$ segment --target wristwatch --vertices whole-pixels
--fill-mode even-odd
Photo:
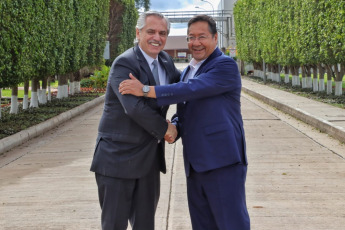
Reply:
[[[143,96],[146,97],[147,97],[149,90],[150,92],[150,87],[148,85],[144,85],[142,89],[143,92]]]

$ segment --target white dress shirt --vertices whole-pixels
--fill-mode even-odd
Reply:
[[[202,60],[203,61],[197,62],[194,58],[190,61],[189,65],[189,69],[190,68],[187,74],[184,78],[183,81],[187,82],[190,79],[194,78],[194,76],[202,64],[206,59]]]

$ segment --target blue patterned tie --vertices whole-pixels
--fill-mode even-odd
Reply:
[[[153,67],[152,71],[154,78],[156,82],[156,85],[160,85],[159,77],[158,72],[158,64],[157,60],[154,60],[152,63],[154,67]]]

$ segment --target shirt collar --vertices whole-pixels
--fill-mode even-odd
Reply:
[[[201,66],[202,64],[207,58],[203,60],[198,62],[193,58],[192,59],[189,64],[190,67],[194,69],[195,68],[197,68]],[[216,50],[218,46],[216,46],[214,50]]]
[[[203,60],[198,62],[193,58],[192,59],[189,64],[189,65],[192,69],[199,68],[206,59]]]
[[[151,67],[152,62],[155,60],[159,61],[158,60],[158,55],[157,58],[155,59],[151,57],[147,54],[146,53],[146,52],[142,50],[140,46],[139,47],[142,53],[150,67]]]

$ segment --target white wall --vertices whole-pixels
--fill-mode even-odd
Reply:
[[[219,35],[219,46],[229,48],[235,48],[236,46],[235,33],[234,26],[234,22],[233,17],[230,21],[231,25],[232,23],[231,29],[232,27],[232,33],[230,33],[229,38],[225,37],[225,35]],[[217,9],[220,10],[228,10],[233,11],[234,3],[238,0],[221,0],[219,4]],[[218,23],[218,27],[223,27],[223,31],[227,31],[227,29],[225,28],[228,24],[224,22],[223,23],[219,22]]]

